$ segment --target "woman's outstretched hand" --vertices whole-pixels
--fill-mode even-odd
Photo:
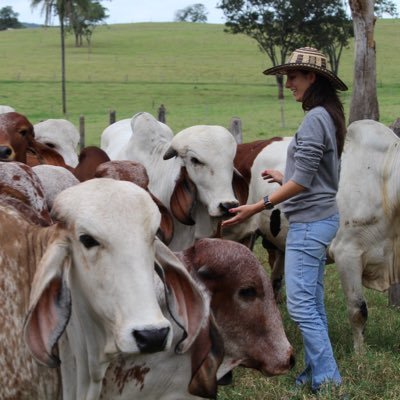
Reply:
[[[282,185],[283,178],[283,174],[279,171],[277,170],[267,169],[261,172],[261,177],[262,175],[263,179],[268,181],[268,183],[274,183],[274,182],[279,184]]]
[[[255,204],[248,204],[244,205],[234,208],[230,209],[229,212],[237,215],[235,215],[231,218],[222,222],[222,227],[234,225],[240,223],[241,223],[252,216],[258,212],[258,208],[257,203]]]

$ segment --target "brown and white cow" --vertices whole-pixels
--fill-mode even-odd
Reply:
[[[61,155],[54,150],[43,144],[35,140],[35,136],[33,126],[25,115],[14,112],[0,114],[0,161],[18,161],[32,166],[40,164],[49,164],[62,166],[66,166],[65,162]]]
[[[158,304],[161,289],[154,286],[154,263],[163,267],[172,311],[187,333],[180,346],[179,351],[186,351],[196,338],[206,316],[207,307],[200,292],[181,264],[166,246],[154,239],[160,223],[160,213],[147,192],[130,183],[108,179],[94,179],[66,189],[58,195],[53,207],[53,217],[58,223],[45,227],[32,224],[15,208],[7,204],[0,204],[0,236],[2,245],[0,249],[0,286],[2,339],[0,343],[0,372],[1,376],[0,397],[6,399],[57,399],[60,386],[50,369],[47,376],[32,357],[47,367],[57,367],[61,361],[63,399],[98,399],[105,370],[111,361],[119,356],[169,350],[173,335],[171,323],[164,317]],[[71,359],[74,360],[73,370],[69,369]],[[26,314],[23,339],[23,322]]]
[[[38,176],[33,171],[31,167],[19,162],[0,162],[0,199],[3,204],[7,204],[13,207],[21,213],[25,219],[37,225],[46,226],[50,225],[52,221],[49,213],[49,209],[44,189]]]
[[[363,333],[368,315],[368,310],[362,287],[383,291],[387,291],[391,284],[399,283],[400,279],[400,138],[391,130],[379,122],[368,120],[360,120],[349,125],[342,157],[341,170],[337,199],[340,217],[340,226],[329,250],[334,259],[340,275],[341,282],[347,302],[348,313],[353,332],[355,351],[362,351],[364,342]]]
[[[193,246],[184,251],[175,254],[185,265],[199,286],[210,299],[211,313],[223,342],[224,352],[222,363],[218,369],[217,378],[221,379],[230,374],[233,368],[240,366],[256,369],[266,376],[278,375],[287,373],[294,363],[293,351],[285,335],[280,314],[275,302],[270,281],[261,264],[248,248],[236,242],[220,239],[198,239]],[[111,363],[105,376],[101,398],[105,400],[126,400],[134,398],[145,400],[188,400],[204,398],[216,398],[217,392],[205,391],[193,381],[193,365],[198,365],[193,361],[198,359],[199,349],[195,344],[186,354],[175,354],[172,350],[168,352],[118,359]],[[208,367],[203,372],[211,369],[212,361],[207,358]]]

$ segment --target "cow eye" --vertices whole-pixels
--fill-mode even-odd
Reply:
[[[246,300],[251,300],[255,298],[257,294],[256,289],[253,287],[246,287],[248,288],[243,288],[239,290],[239,296]]]
[[[195,157],[191,157],[191,162],[195,165],[203,165],[203,164],[199,159]]]
[[[88,249],[99,245],[99,242],[91,236],[86,234],[84,234],[79,237],[80,242]]]
[[[25,137],[27,135],[28,131],[27,129],[21,129],[19,132],[21,136]]]
[[[55,148],[55,145],[53,143],[47,142],[46,141],[45,145],[51,148]]]

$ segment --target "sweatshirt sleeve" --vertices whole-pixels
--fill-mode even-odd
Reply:
[[[306,115],[296,134],[296,146],[294,155],[295,171],[291,179],[295,182],[306,188],[310,188],[314,177],[318,170],[320,162],[323,156],[325,149],[325,125],[321,114],[311,112]]]

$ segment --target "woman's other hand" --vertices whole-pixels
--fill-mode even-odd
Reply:
[[[283,178],[283,174],[279,171],[277,170],[267,169],[263,171],[262,170],[261,175],[263,179],[268,181],[268,183],[277,183],[281,185],[282,185]]]

